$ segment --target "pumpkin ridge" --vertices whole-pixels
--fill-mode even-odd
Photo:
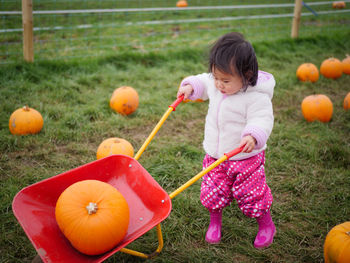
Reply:
[[[114,233],[114,229],[120,226],[118,218],[120,218],[117,212],[118,202],[110,202],[104,198],[100,202],[100,207],[98,213],[102,214],[104,215],[100,217],[94,216],[90,216],[87,218],[88,222],[87,224],[90,226],[90,231],[93,232],[94,239],[89,243],[88,247],[96,247],[96,244],[108,241],[109,245],[108,250],[112,249],[115,246],[120,242],[120,233]],[[104,225],[103,229],[99,228],[99,225]],[[107,190],[102,194],[108,195]],[[121,233],[125,236],[127,229],[126,227],[125,233]],[[120,197],[119,193],[117,198],[121,198]],[[113,193],[113,194],[117,196],[117,193]]]
[[[127,232],[129,221],[129,207],[124,197],[116,188],[109,184],[98,180],[85,180],[76,183],[67,188],[60,196],[57,202],[55,211],[56,215],[56,219],[60,229],[70,242],[72,246],[81,252],[90,255],[95,255],[103,253],[109,250],[115,246],[124,238]],[[99,209],[93,214],[88,214],[86,207],[91,202],[98,203]]]
[[[119,226],[120,216],[116,219],[115,215],[114,217],[108,210],[109,213],[106,213],[106,211],[103,212],[105,212],[103,217],[100,218],[101,222],[102,225],[102,222],[105,226],[104,233],[100,233],[104,238],[104,239],[108,238],[111,240],[116,240],[113,245],[112,247],[113,247],[118,243],[121,241],[117,242],[120,236],[120,234],[118,233],[116,233],[112,230],[116,227]],[[126,227],[125,233],[127,232],[127,228]]]
[[[79,213],[81,217],[86,213],[84,200],[79,200],[78,196],[78,192],[73,188],[72,187],[71,196],[70,203],[64,205],[61,210],[61,214],[64,219],[64,220],[69,223],[65,226],[68,232],[68,228],[70,231],[76,227],[75,225],[79,223],[80,219],[79,221],[76,216],[77,212],[77,208],[80,213]]]
[[[89,240],[91,240],[91,231],[86,231],[86,228],[85,230],[84,225],[86,225],[89,219],[88,215],[87,217],[82,217],[80,220],[76,220],[76,223],[69,236],[70,237],[70,241],[73,246],[74,247],[80,251],[82,251],[84,248],[85,247],[89,245]],[[79,235],[75,235],[75,233],[79,233]]]
[[[62,231],[65,235],[66,236],[72,238],[70,239],[74,239],[74,234],[76,232],[80,230],[81,224],[81,219],[76,218],[76,216],[72,216],[70,219],[69,223],[63,227]],[[76,243],[75,239],[73,243],[73,241],[70,242],[74,244]]]

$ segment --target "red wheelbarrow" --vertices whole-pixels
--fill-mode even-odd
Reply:
[[[34,184],[22,189],[14,198],[12,205],[13,212],[43,262],[70,262],[74,263],[85,262],[101,262],[118,251],[144,258],[152,258],[158,255],[163,247],[163,240],[160,223],[168,217],[172,208],[171,199],[191,185],[219,164],[242,151],[242,147],[227,153],[207,168],[203,170],[183,185],[169,195],[140,164],[137,160],[141,155],[169,115],[182,101],[184,97],[180,97],[171,105],[151,133],[134,158],[123,155],[112,155],[84,165]],[[120,191],[128,203],[130,211],[130,221],[126,236],[115,248],[103,254],[95,256],[84,255],[73,248],[60,230],[55,219],[55,207],[58,198],[65,189],[74,183],[90,179],[99,180],[110,184]],[[130,243],[154,227],[157,229],[158,247],[153,253],[148,254],[124,248]]]

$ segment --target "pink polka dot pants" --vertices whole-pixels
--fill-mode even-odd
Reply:
[[[211,212],[220,211],[225,207],[230,205],[235,198],[241,211],[248,217],[259,217],[270,210],[273,200],[272,194],[270,189],[266,183],[264,167],[265,159],[265,152],[260,153],[247,159],[236,161],[232,161],[228,160],[222,163],[204,176],[201,186],[201,192],[200,199],[203,205]],[[203,168],[205,168],[217,160],[207,155],[206,155],[203,161]]]

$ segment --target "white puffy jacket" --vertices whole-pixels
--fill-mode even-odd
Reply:
[[[189,99],[193,100],[198,99],[209,100],[209,106],[206,118],[204,139],[203,144],[205,152],[214,158],[218,158],[238,147],[242,137],[248,135],[253,136],[257,142],[255,149],[249,153],[241,153],[231,158],[231,160],[236,160],[245,159],[255,155],[266,149],[266,142],[272,130],[274,120],[272,103],[271,101],[275,84],[275,80],[272,74],[263,71],[259,71],[257,85],[248,87],[246,91],[241,91],[232,95],[225,95],[215,88],[214,80],[211,74],[205,73],[194,76],[187,77],[181,82],[181,86],[189,84],[193,87],[194,91]]]

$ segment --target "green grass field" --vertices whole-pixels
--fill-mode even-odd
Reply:
[[[301,83],[294,74],[301,63],[310,62],[319,67],[323,60],[329,57],[344,58],[346,53],[350,53],[350,29],[334,32],[324,32],[295,40],[285,37],[269,40],[260,39],[252,41],[258,57],[260,69],[270,72],[275,76],[277,83],[273,100],[275,117],[275,125],[268,143],[266,166],[267,180],[274,196],[272,211],[277,230],[274,244],[266,250],[258,251],[252,245],[258,228],[255,220],[244,217],[235,203],[224,210],[222,243],[210,246],[203,240],[210,216],[199,201],[200,186],[198,182],[173,199],[171,215],[162,223],[164,249],[152,262],[323,262],[323,243],[326,235],[333,226],[350,220],[350,112],[343,109],[343,99],[350,90],[350,75],[344,75],[335,81],[322,77],[315,83]],[[42,61],[32,64],[18,63],[0,67],[0,180],[1,184],[0,201],[1,236],[0,241],[0,262],[30,262],[36,252],[12,213],[11,203],[16,193],[26,186],[95,160],[97,147],[105,138],[118,137],[128,140],[137,151],[168,107],[175,99],[178,85],[185,76],[206,71],[206,60],[207,48],[181,44],[175,50],[169,49],[143,53],[119,52],[112,55],[65,61]],[[182,103],[170,116],[139,160],[142,165],[169,194],[199,172],[204,154],[202,147],[204,121],[208,103]],[[38,135],[16,136],[9,133],[8,120],[14,109],[27,105],[40,111],[44,119],[44,128]],[[307,123],[301,114],[300,105],[305,95],[324,93],[332,100],[334,108],[333,119],[328,123]],[[135,113],[127,117],[119,115],[109,108],[109,100],[113,90],[123,85],[133,86],[140,95],[140,105]],[[156,231],[152,230],[130,244],[128,248],[150,253],[157,247]],[[105,262],[144,262],[143,259],[117,252]]]

